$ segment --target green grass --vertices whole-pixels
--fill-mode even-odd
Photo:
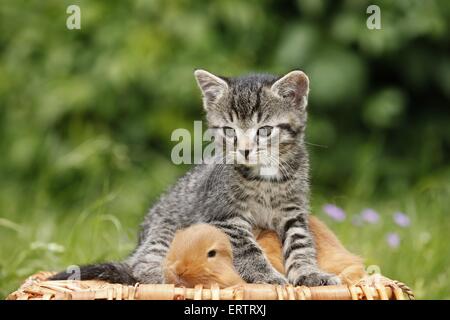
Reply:
[[[322,213],[319,204],[325,201],[316,202],[316,210],[326,223],[334,230],[345,245],[352,251],[365,258],[367,271],[379,271],[390,278],[399,280],[412,287],[418,299],[450,299],[450,247],[448,233],[450,222],[448,215],[448,210],[450,195],[450,188],[444,179],[435,184],[421,187],[407,195],[386,200],[360,200],[351,197],[335,199],[335,203],[342,204],[348,214],[344,222],[336,222]],[[361,226],[356,226],[351,222],[352,218],[360,213],[363,208],[374,208],[380,215],[380,221],[374,225],[366,223]],[[411,220],[410,227],[400,227],[393,222],[393,214],[398,211],[406,212]],[[386,239],[387,233],[396,232],[400,237],[400,246],[392,249],[388,244]]]
[[[59,270],[73,264],[82,264],[123,258],[134,248],[137,228],[149,205],[166,186],[182,172],[163,162],[159,165],[156,161],[149,169],[135,169],[133,174],[128,172],[125,178],[106,182],[98,186],[98,194],[87,187],[85,196],[69,204],[61,205],[46,191],[43,179],[32,183],[31,191],[21,192],[23,185],[2,184],[0,226],[0,297],[3,298],[17,287],[29,275],[40,270]],[[442,175],[425,181],[402,197],[386,197],[378,199],[350,195],[330,197],[314,193],[313,202],[313,212],[324,220],[337,234],[348,248],[364,257],[370,270],[379,269],[386,276],[403,281],[413,288],[419,299],[450,299],[450,247],[448,239],[449,221],[448,214],[449,196],[448,175]],[[351,221],[363,208],[374,208],[380,215],[379,223],[354,226]],[[333,203],[345,209],[347,216],[343,222],[332,221],[321,209],[324,203]],[[406,228],[399,227],[392,221],[392,214],[397,211],[408,213],[412,224]],[[395,249],[389,247],[385,239],[387,232],[397,232],[401,238],[401,245]]]

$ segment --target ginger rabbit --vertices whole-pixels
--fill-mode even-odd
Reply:
[[[234,268],[233,263],[232,247],[227,235],[215,227],[205,224],[198,224],[182,230],[176,233],[165,260],[164,269],[166,282],[193,288],[197,283],[208,287],[213,283],[217,283],[222,288],[238,284],[245,283]],[[316,217],[309,216],[310,229],[316,245],[318,265],[324,271],[338,275],[344,284],[351,284],[356,282],[366,275],[363,262],[361,258],[349,252],[326,225]],[[254,230],[255,237],[269,261],[277,271],[284,274],[284,265],[281,242],[278,236],[274,231],[264,230]]]

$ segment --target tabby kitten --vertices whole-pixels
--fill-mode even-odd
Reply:
[[[233,78],[218,77],[204,70],[195,70],[195,76],[203,96],[203,103],[209,127],[215,129],[217,134],[215,141],[220,148],[227,146],[224,158],[236,160],[229,164],[206,163],[196,166],[184,176],[153,206],[143,222],[138,245],[134,252],[122,263],[106,263],[81,267],[81,279],[98,279],[122,283],[164,283],[163,262],[176,230],[198,223],[208,223],[221,229],[229,236],[233,249],[235,268],[246,282],[255,283],[290,284],[311,286],[339,284],[338,277],[321,271],[317,266],[315,246],[308,227],[309,198],[308,157],[304,139],[307,116],[306,110],[309,85],[308,77],[302,71],[293,71],[280,78],[270,75],[259,74]],[[275,230],[282,241],[285,266],[287,278],[272,267],[255,240],[252,231],[255,227]],[[71,276],[64,272],[52,277],[56,279],[64,279]],[[275,145],[279,153],[276,157],[268,151]],[[276,170],[262,171],[267,168]]]

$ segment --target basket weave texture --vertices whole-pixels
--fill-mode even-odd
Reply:
[[[168,284],[138,284],[131,286],[91,280],[87,281],[67,280],[50,281],[46,279],[54,273],[48,272],[40,272],[28,278],[19,289],[8,296],[6,300],[186,300],[315,300],[395,300],[414,299],[414,295],[410,288],[402,283],[379,275],[371,276],[363,279],[355,285],[324,286],[318,287],[293,286],[289,285],[284,286],[264,284],[244,284],[222,289],[214,285],[208,288],[198,285],[194,288],[186,288]]]

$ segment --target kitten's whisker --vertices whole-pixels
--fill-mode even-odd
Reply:
[[[293,170],[294,172],[294,168],[291,165],[291,164],[286,161],[285,161],[278,156],[276,157],[272,155],[270,159],[276,161],[275,165],[276,164],[280,170],[282,175],[286,176],[290,175]]]
[[[318,147],[324,148],[328,148],[328,146],[324,145],[316,144],[305,141],[305,144]]]
[[[282,160],[278,157],[273,156],[275,155],[268,155],[267,159],[269,160],[269,164],[271,165],[275,165],[280,171],[282,175],[286,175],[288,173],[287,170],[283,164],[280,160]]]

